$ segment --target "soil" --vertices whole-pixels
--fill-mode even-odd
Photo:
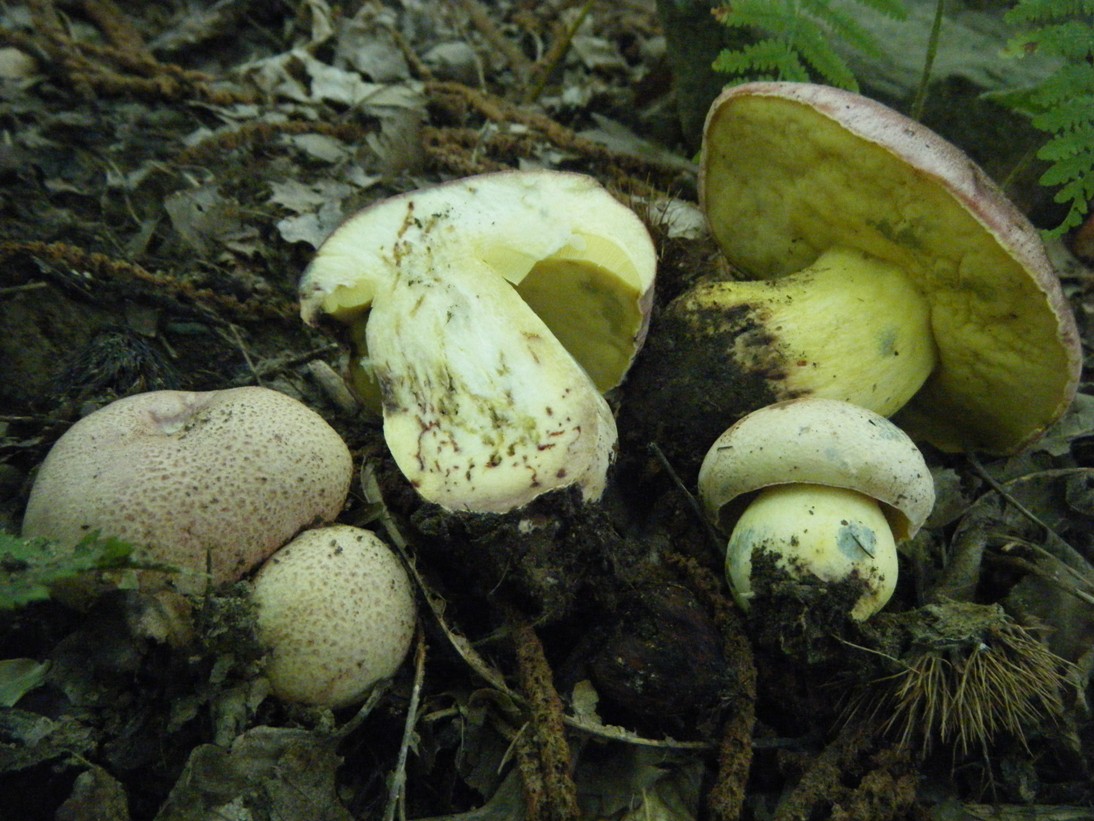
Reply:
[[[934,515],[903,553],[898,591],[883,614],[861,625],[845,616],[860,587],[854,578],[832,589],[759,561],[754,586],[766,599],[746,615],[736,608],[723,576],[723,536],[712,533],[691,496],[702,445],[719,431],[693,432],[665,388],[703,379],[699,365],[665,367],[675,325],[658,321],[667,303],[703,275],[728,275],[696,215],[696,112],[678,110],[670,54],[653,0],[594,2],[209,2],[146,4],[120,0],[37,0],[0,6],[0,534],[16,534],[36,470],[53,444],[78,418],[119,397],[155,389],[210,390],[258,383],[290,394],[321,413],[347,441],[362,472],[340,521],[379,529],[410,562],[421,602],[420,633],[402,669],[359,710],[285,704],[270,696],[245,581],[197,597],[115,588],[81,611],[43,596],[0,611],[0,820],[503,818],[821,819],[1094,818],[1094,725],[1090,710],[1094,631],[1094,402],[1082,391],[1066,417],[1025,453],[986,461],[924,449],[939,493]],[[635,373],[648,405],[624,389],[611,396],[623,443],[606,495],[590,506],[571,490],[544,495],[517,516],[453,515],[421,501],[386,455],[380,429],[343,386],[346,341],[299,320],[296,285],[320,241],[346,216],[385,196],[472,174],[525,166],[592,174],[646,219],[659,250],[657,300],[648,344]],[[1038,139],[1023,120],[983,101],[974,81],[946,75],[933,86],[924,118],[1001,179]],[[1052,248],[1088,351],[1094,282],[1067,237]],[[1008,194],[1044,228],[1060,217],[1031,164],[1012,176]],[[34,564],[0,550],[2,577],[11,590]],[[729,404],[762,405],[772,398],[750,383]],[[875,95],[906,111],[889,86]]]

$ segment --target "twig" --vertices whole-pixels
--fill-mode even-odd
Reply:
[[[460,4],[474,26],[487,41],[489,45],[501,54],[516,74],[522,79],[528,76],[531,70],[531,65],[527,57],[507,38],[500,32],[488,12],[478,0],[461,0]]]
[[[1081,567],[1090,569],[1090,564],[1083,555],[1050,526],[1022,504],[989,474],[973,453],[969,452],[966,457],[974,469],[989,486],[1020,513],[1033,523],[1042,528],[1051,539],[1064,553],[1065,560],[1058,557],[1053,558],[1074,569]]]
[[[677,489],[681,494],[706,532],[716,556],[719,560],[724,560],[726,547],[726,539],[721,536],[707,518],[703,509],[696,497],[686,487],[661,449],[654,441],[647,445],[650,451],[660,463]]]
[[[407,754],[413,739],[414,729],[417,724],[422,686],[423,687],[426,646],[423,631],[418,627],[415,660],[415,675],[408,706],[404,730],[396,766],[390,777],[388,799],[384,817],[385,821],[393,821],[397,808],[402,808],[401,817],[405,817],[405,791]]]
[[[382,500],[373,460],[366,458],[362,466],[360,483],[365,500],[375,507],[373,520],[378,521],[402,560],[411,578],[433,616],[434,620],[451,647],[470,669],[489,685],[501,693],[521,709],[527,709],[527,702],[521,694],[509,686],[501,672],[487,662],[468,640],[454,631],[445,620],[443,606],[431,592],[410,558],[407,541]],[[566,726],[592,736],[637,746],[681,750],[708,750],[712,745],[703,741],[680,741],[672,739],[651,739],[640,736],[622,727],[598,723],[594,719],[566,714],[563,719]]]
[[[1063,592],[1075,597],[1089,605],[1094,606],[1094,585],[1077,571],[1067,565],[1035,543],[1008,536],[1010,542],[1001,549],[1005,550],[1012,546],[1022,546],[1049,560],[1057,570],[1060,565],[1070,575],[1077,579],[1077,584],[1069,585],[1060,579],[1056,572],[1051,571],[1034,562],[1029,561],[1021,557],[1008,555],[993,557],[996,561],[1016,567],[1040,578]]]
[[[936,7],[923,67],[921,77],[910,112],[911,119],[921,120],[927,96],[927,92],[934,61],[937,53],[944,13],[945,0],[936,0]]]
[[[263,386],[263,380],[255,366],[248,349],[237,326],[233,323],[228,323],[228,327],[230,331],[230,338],[226,341],[233,342],[241,354],[257,386]]]
[[[723,638],[723,647],[727,668],[726,718],[723,725],[718,750],[718,772],[706,798],[710,816],[717,821],[733,821],[741,817],[744,810],[747,784],[756,743],[752,739],[757,695],[757,673],[747,631],[733,605],[727,601],[714,575],[695,561],[671,554],[666,560],[685,576],[700,594],[703,602],[712,612]]]
[[[536,79],[526,92],[523,99],[525,103],[533,103],[540,97],[550,77],[557,67],[565,57],[571,46],[574,37],[589,13],[595,0],[587,0],[569,27],[561,27],[561,31],[543,57],[538,61],[533,70]]]
[[[540,818],[561,821],[580,818],[577,797],[577,788],[572,776],[571,754],[565,733],[563,704],[552,681],[553,677],[542,644],[532,627],[515,614],[511,614],[519,680],[528,705],[529,719],[526,739],[519,749],[523,759],[522,772],[531,774],[531,781],[524,786],[530,821]]]
[[[355,731],[365,720],[387,692],[391,682],[389,678],[376,684],[371,690],[367,699],[354,716],[334,732],[334,736],[340,739],[347,737]]]

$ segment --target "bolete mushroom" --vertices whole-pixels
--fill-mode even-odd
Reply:
[[[259,640],[270,650],[265,672],[274,694],[284,700],[336,708],[360,701],[378,681],[394,675],[408,651],[416,621],[416,605],[409,577],[393,551],[373,532],[344,524],[305,531],[269,558],[254,578],[252,598],[256,605],[256,624]]]
[[[699,492],[708,517],[729,535],[726,559],[727,576],[738,604],[747,611],[753,596],[752,565],[761,552],[770,556],[778,568],[796,578],[814,577],[826,583],[857,578],[863,587],[849,614],[855,619],[864,620],[884,606],[895,589],[898,572],[896,543],[910,538],[919,530],[934,504],[934,486],[923,456],[905,433],[879,414],[840,400],[805,398],[775,404],[750,413],[725,431],[710,448],[699,472]]]
[[[588,176],[553,171],[509,171],[467,178],[377,202],[344,222],[321,246],[300,285],[302,317],[313,325],[325,314],[347,325],[353,348],[352,385],[382,409],[385,439],[397,465],[423,498],[450,510],[504,513],[554,488],[577,486],[587,501],[600,497],[617,438],[614,418],[601,393],[620,383],[646,333],[655,269],[655,252],[640,219]]]
[[[913,436],[948,451],[977,450],[1003,455],[1021,450],[1063,414],[1074,396],[1082,363],[1076,324],[1036,229],[968,157],[930,130],[873,100],[829,86],[762,81],[729,88],[712,104],[705,127],[699,175],[700,200],[716,242],[736,271],[753,282],[723,281],[702,283],[669,305],[628,387],[627,400],[663,386],[662,402],[685,407],[678,415],[653,406],[636,410],[662,422],[646,435],[662,443],[691,436],[710,441],[722,425],[761,405],[805,395],[843,399],[887,416],[899,412],[898,423]],[[699,370],[704,376],[691,388],[688,380]]]
[[[184,570],[170,578],[180,590],[193,593],[205,589],[207,565],[213,585],[238,579],[305,527],[330,521],[342,511],[352,474],[351,454],[339,435],[322,417],[292,397],[266,388],[244,387],[210,392],[155,391],[119,399],[82,418],[60,437],[47,455],[32,487],[21,529],[26,537],[45,537],[73,547],[91,531],[120,538],[142,548],[144,558]]]

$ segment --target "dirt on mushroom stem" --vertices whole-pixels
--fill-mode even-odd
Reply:
[[[380,461],[377,475],[385,504],[413,541],[439,590],[469,590],[474,600],[494,603],[493,610],[504,604],[548,624],[573,615],[576,610],[595,602],[610,610],[625,583],[619,575],[630,576],[643,564],[648,547],[622,536],[601,505],[584,503],[579,489],[572,487],[548,492],[508,515],[452,512],[421,499],[389,457]]]

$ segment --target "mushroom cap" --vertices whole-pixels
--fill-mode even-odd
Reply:
[[[301,315],[306,323],[315,325],[323,313],[347,323],[360,316],[399,274],[401,259],[418,241],[428,244],[427,253],[459,266],[478,266],[506,280],[583,367],[603,393],[620,384],[648,331],[656,268],[656,249],[641,219],[590,176],[569,172],[531,170],[497,172],[463,178],[388,198],[363,209],[340,225],[324,242],[300,282]]]
[[[397,556],[371,531],[344,525],[335,525],[303,532],[271,557],[255,575],[252,597],[257,606],[256,621],[259,638],[270,650],[266,671],[274,695],[286,700],[336,708],[360,701],[376,682],[394,675],[410,646],[416,622],[416,605],[409,577]]]
[[[143,547],[143,557],[191,571],[173,575],[171,581],[186,591],[204,590],[207,556],[213,585],[239,579],[304,527],[334,519],[342,509],[351,482],[352,460],[344,441],[324,419],[299,401],[276,391],[255,386],[208,392],[157,391],[130,396],[108,404],[75,423],[53,446],[38,472],[23,520],[23,534],[74,545],[93,530]]]
[[[699,493],[708,517],[727,533],[751,493],[775,485],[812,484],[856,491],[880,502],[898,542],[912,537],[924,523],[934,504],[934,483],[921,453],[905,432],[878,414],[840,400],[807,398],[771,404],[747,415],[724,432],[711,447],[701,465],[698,482]]]
[[[939,363],[925,385],[897,418],[910,433],[945,450],[1019,451],[1064,413],[1075,394],[1082,362],[1076,324],[1036,229],[968,157],[930,130],[873,100],[837,88],[801,83],[759,82],[726,89],[713,104],[706,121],[700,171],[700,199],[716,239],[731,262],[756,279],[780,278],[808,266],[829,247],[848,246],[898,265],[929,302]]]
[[[385,440],[399,468],[423,498],[451,510],[506,513],[553,489],[577,485],[586,501],[600,498],[617,439],[614,417],[600,392],[621,380],[645,335],[656,260],[650,238],[639,218],[590,178],[565,172],[502,172],[465,179],[378,202],[348,220],[323,244],[301,282],[302,317],[312,323],[323,313],[350,324],[360,370],[372,375],[382,396]]]

